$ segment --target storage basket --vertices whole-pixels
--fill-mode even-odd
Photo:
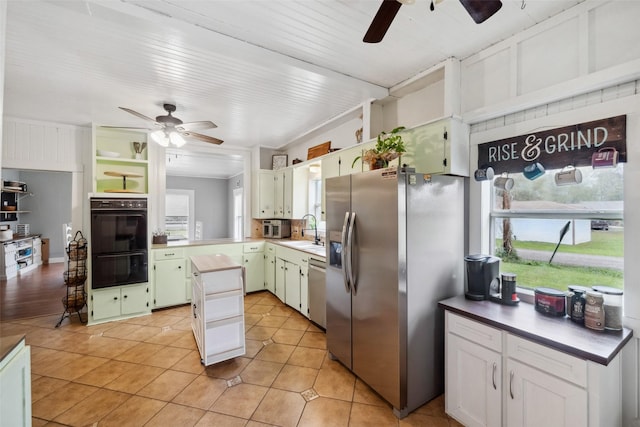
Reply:
[[[87,259],[87,241],[82,234],[81,231],[77,231],[74,240],[70,241],[67,248],[67,253],[70,260],[83,260]]]
[[[63,275],[66,286],[74,286],[72,287],[83,285],[86,279],[86,271],[79,271],[76,269],[72,269],[74,270],[64,271]]]

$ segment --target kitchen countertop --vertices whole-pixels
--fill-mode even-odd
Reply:
[[[31,234],[25,235],[13,234],[13,235],[12,239],[4,240],[0,241],[0,243],[9,243],[13,242],[32,238],[41,237],[41,234]]]
[[[242,265],[235,262],[232,259],[225,255],[219,254],[214,255],[195,255],[190,257],[193,264],[200,273],[204,273],[234,269],[242,268]]]
[[[534,309],[534,305],[522,302],[515,306],[503,305],[489,301],[471,301],[462,296],[457,296],[439,302],[439,306],[454,313],[505,331],[540,344],[550,347],[579,358],[593,361],[607,366],[630,339],[633,333],[630,329],[624,327],[622,331],[595,331],[573,322],[567,317],[552,317],[541,314]]]
[[[219,238],[221,239],[201,240],[180,240],[170,241],[165,244],[152,244],[151,249],[157,249],[172,248],[181,247],[196,246],[215,245],[224,244],[245,243],[260,242],[265,240],[263,239],[247,238],[243,239],[227,238]]]
[[[0,364],[11,352],[15,348],[22,343],[25,339],[25,335],[13,335],[9,336],[0,337]]]
[[[225,238],[220,239],[204,240],[182,240],[170,241],[165,244],[152,244],[151,249],[160,249],[197,246],[227,244],[240,243],[267,242],[294,249],[302,251],[322,258],[326,258],[326,249],[324,245],[316,245],[310,240],[276,239],[247,238],[243,239]]]

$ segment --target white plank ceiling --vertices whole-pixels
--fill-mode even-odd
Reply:
[[[383,99],[391,87],[450,57],[464,58],[581,2],[583,0],[524,0],[503,0],[503,9],[484,23],[476,26],[458,0],[446,0],[436,5],[434,13],[429,10],[430,0],[416,0],[415,4],[403,5],[381,44],[365,44],[361,40],[380,4],[380,0],[167,0],[35,1],[9,0],[7,13],[6,62],[4,108],[5,116],[79,125],[94,123],[119,126],[145,126],[144,121],[116,108],[127,107],[151,117],[165,114],[161,104],[169,102],[177,104],[176,116],[185,121],[211,120],[220,127],[203,133],[225,140],[218,150],[223,159],[227,149],[242,150],[257,145],[279,148],[312,128],[369,99]],[[230,176],[238,172],[225,170],[221,175]]]

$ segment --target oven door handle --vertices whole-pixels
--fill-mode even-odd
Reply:
[[[96,259],[97,258],[114,258],[126,256],[139,255],[145,255],[147,251],[137,251],[133,252],[125,252],[114,254],[95,254]]]

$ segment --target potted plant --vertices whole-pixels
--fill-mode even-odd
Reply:
[[[362,156],[358,156],[353,160],[352,168],[358,160],[361,159],[366,162],[369,163],[370,169],[377,169],[387,167],[390,161],[391,161],[403,154],[406,150],[401,133],[405,128],[404,125],[393,129],[390,133],[382,132],[378,135],[376,144],[374,148],[365,151]]]

